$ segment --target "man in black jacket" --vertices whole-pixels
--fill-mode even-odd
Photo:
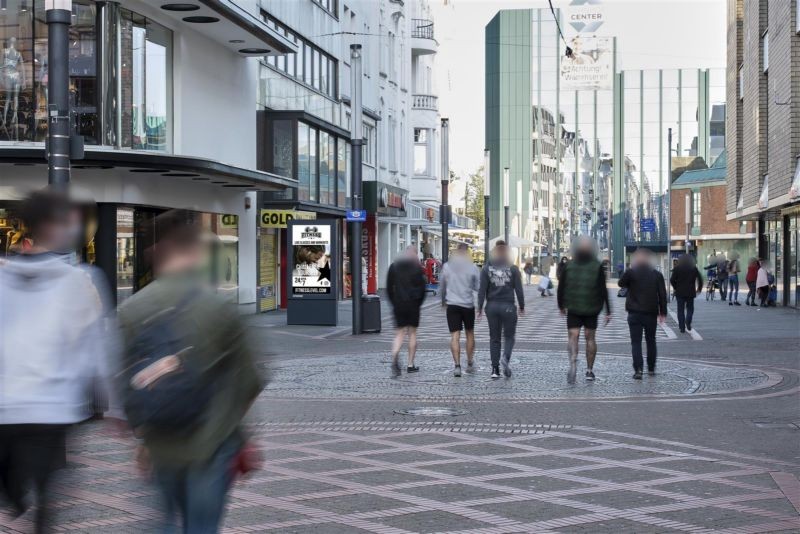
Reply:
[[[389,269],[387,277],[387,296],[392,304],[397,328],[392,348],[392,359],[391,369],[394,376],[398,376],[402,373],[399,361],[399,354],[407,332],[409,340],[408,351],[407,372],[411,373],[420,370],[414,364],[417,345],[417,337],[416,333],[420,320],[420,309],[425,297],[425,277],[414,246],[409,246],[403,255],[393,262]]]
[[[657,352],[656,341],[656,335],[657,323],[664,323],[667,311],[667,300],[665,282],[662,274],[652,267],[652,253],[646,249],[638,249],[633,256],[630,269],[625,272],[618,282],[619,286],[627,289],[626,305],[632,348],[633,366],[635,372],[633,378],[640,380],[643,372],[642,335],[644,333],[647,349],[648,374],[655,374]]]
[[[677,264],[673,270],[670,278],[670,282],[673,288],[677,303],[677,313],[680,332],[691,331],[691,327],[694,310],[694,301],[696,296],[702,292],[703,286],[702,276],[696,266],[693,256],[684,253],[679,259]]]

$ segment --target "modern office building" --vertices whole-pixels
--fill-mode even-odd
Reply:
[[[571,237],[582,233],[596,237],[603,249],[612,249],[614,266],[624,262],[627,253],[642,245],[661,252],[665,263],[668,249],[668,190],[671,169],[681,158],[701,158],[709,166],[720,153],[725,133],[718,128],[724,109],[724,73],[718,70],[682,69],[615,72],[608,90],[564,90],[560,77],[563,45],[550,9],[501,10],[486,26],[486,146],[491,152],[491,191],[490,208],[492,235],[502,235],[503,189],[501,182],[504,168],[509,168],[511,233],[539,244],[531,253],[537,258],[557,255],[567,250]],[[605,53],[616,55],[615,43]],[[671,151],[668,143],[670,127],[673,137]]]
[[[729,219],[739,221],[756,221],[758,225],[758,254],[769,261],[774,271],[780,302],[794,307],[800,304],[800,203],[800,10],[797,0],[729,0],[727,15],[728,26],[727,63],[727,215]]]
[[[69,67],[73,129],[86,140],[85,159],[73,162],[72,179],[73,188],[98,203],[89,223],[98,230],[87,237],[81,256],[104,270],[119,302],[151,281],[153,276],[149,257],[153,236],[149,230],[154,216],[172,207],[199,212],[204,225],[221,240],[214,262],[214,281],[233,301],[248,305],[256,300],[255,191],[293,189],[295,179],[257,170],[256,135],[257,57],[296,52],[296,44],[262,22],[252,10],[254,2],[185,0],[181,2],[130,0],[124,2],[73,0],[69,44]],[[48,40],[44,0],[3,0],[0,12],[0,46],[4,63],[0,69],[0,226],[0,256],[26,246],[31,241],[17,214],[18,200],[31,190],[48,184],[44,142],[47,136]]]

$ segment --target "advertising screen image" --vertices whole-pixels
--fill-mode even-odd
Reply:
[[[294,266],[292,273],[292,293],[296,295],[305,294],[331,294],[331,227],[327,225],[316,225],[311,223],[307,225],[296,225],[292,227],[292,250]]]

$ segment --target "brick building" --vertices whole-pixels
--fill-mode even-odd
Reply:
[[[689,250],[696,256],[698,263],[706,263],[712,255],[723,254],[728,256],[735,251],[745,260],[756,255],[756,222],[729,220],[726,216],[726,197],[727,193],[726,172],[726,155],[724,151],[710,168],[685,171],[672,183],[670,195],[671,219],[670,235],[672,236],[671,250],[685,250],[687,230],[689,235]],[[686,212],[688,196],[688,218]],[[687,229],[687,217],[690,223]]]
[[[800,246],[800,11],[797,0],[728,0],[727,107],[727,190],[726,205],[727,219],[731,221],[756,221],[759,255],[770,260],[775,272],[780,302],[797,307],[800,302],[800,258],[797,253]]]

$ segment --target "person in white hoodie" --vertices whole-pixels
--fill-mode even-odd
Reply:
[[[27,251],[9,258],[0,265],[0,368],[0,491],[5,493],[19,514],[27,510],[27,488],[35,487],[37,499],[36,532],[48,532],[48,487],[54,472],[66,464],[65,444],[69,426],[93,416],[93,389],[100,381],[104,343],[103,308],[99,292],[88,270],[70,265],[67,253],[75,250],[82,229],[78,210],[65,195],[50,191],[32,193],[22,204],[22,217],[33,244]]]
[[[451,334],[451,351],[454,361],[454,377],[462,376],[461,369],[460,334],[462,329],[466,332],[467,373],[473,374],[475,370],[474,360],[475,339],[474,335],[475,317],[475,296],[480,286],[480,272],[469,256],[467,244],[460,244],[449,260],[443,267],[440,282],[442,305],[446,310],[448,328]]]

